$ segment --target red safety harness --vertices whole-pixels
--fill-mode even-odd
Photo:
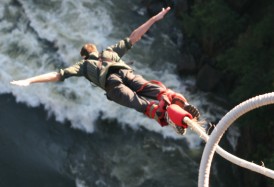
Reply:
[[[165,85],[161,82],[156,80],[151,80],[142,85],[141,88],[136,91],[136,93],[140,92],[149,84],[154,84],[159,85],[162,89],[156,97],[159,102],[159,103],[157,106],[155,102],[150,102],[145,113],[148,116],[155,119],[157,121],[158,121],[161,126],[165,126],[169,124],[165,118],[165,114],[168,106],[169,106],[172,104],[178,105],[178,107],[184,108],[184,106],[187,101],[181,94],[178,94],[169,89],[167,89]]]

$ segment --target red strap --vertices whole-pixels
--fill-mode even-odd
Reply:
[[[153,80],[149,81],[142,85],[141,88],[136,91],[136,93],[141,91],[150,83],[158,85],[164,89],[166,90],[166,88],[162,82],[156,80]],[[163,90],[162,92],[164,92]]]
[[[152,105],[156,103],[154,102],[150,102],[146,109],[145,113],[148,117],[153,118],[154,118],[155,114],[155,111],[151,111],[151,107],[154,106]],[[157,108],[156,109],[157,111]]]

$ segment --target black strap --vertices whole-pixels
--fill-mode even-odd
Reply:
[[[87,69],[87,62],[86,60],[83,64],[83,73],[85,77],[89,80],[88,78]]]

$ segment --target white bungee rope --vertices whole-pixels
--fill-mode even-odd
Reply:
[[[209,187],[209,179],[211,163],[216,150],[219,155],[233,163],[239,166],[253,171],[274,179],[274,171],[237,157],[227,152],[217,145],[227,129],[234,121],[244,114],[252,110],[260,107],[265,105],[274,104],[274,92],[258,96],[257,96],[239,104],[230,111],[222,118],[213,131],[210,136],[207,135],[199,124],[198,124],[187,117],[184,118],[184,122],[203,139],[207,142],[207,143],[204,149],[200,165],[199,172],[199,176],[198,187]]]

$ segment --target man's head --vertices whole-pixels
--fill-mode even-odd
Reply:
[[[82,48],[80,52],[80,54],[85,60],[89,58],[89,54],[93,52],[97,52],[97,49],[95,45],[93,44],[87,43],[89,44],[85,44]]]

